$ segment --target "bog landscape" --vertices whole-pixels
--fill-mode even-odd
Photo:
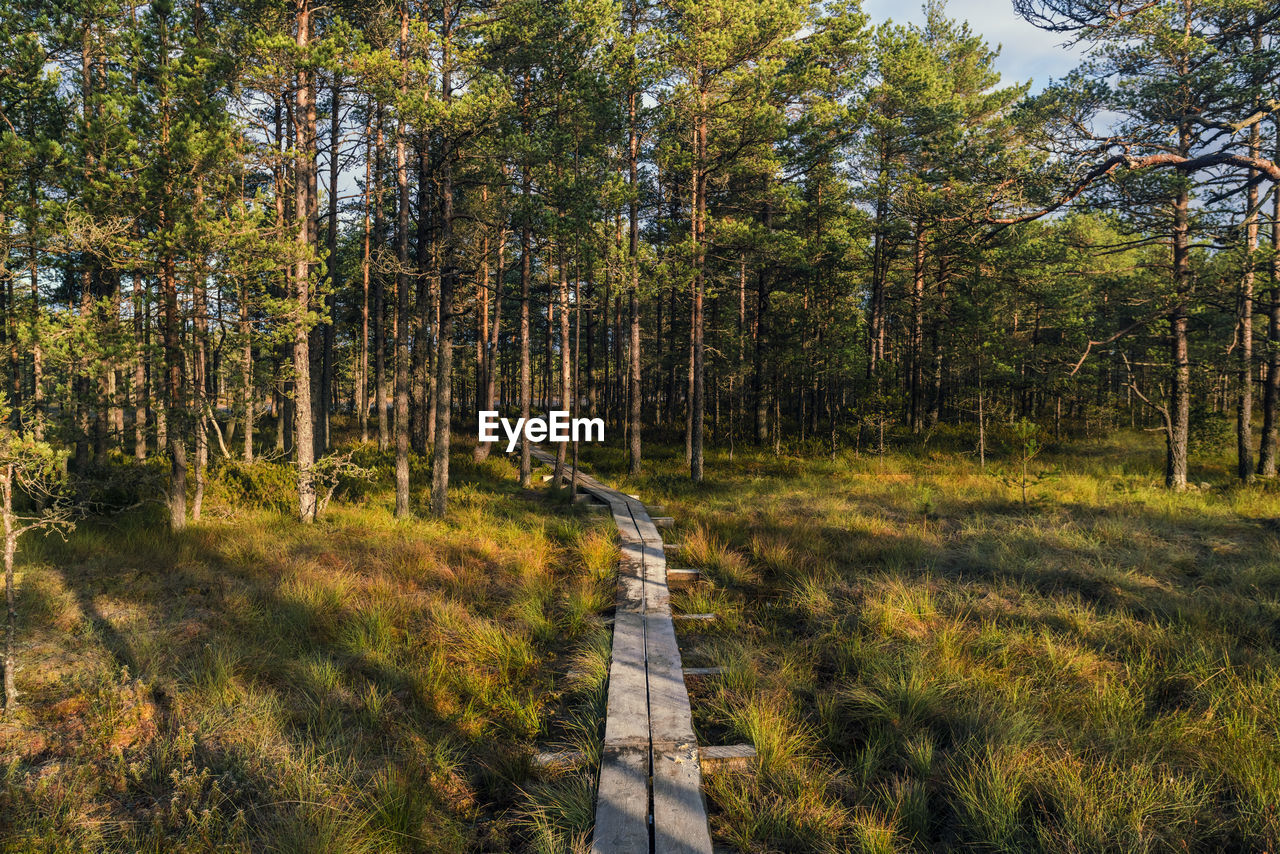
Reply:
[[[0,716],[0,852],[478,852],[640,854],[747,852],[1280,852],[1280,7],[1272,0],[930,0],[921,8],[868,0],[8,0],[0,5],[0,509],[4,535],[3,712]]]

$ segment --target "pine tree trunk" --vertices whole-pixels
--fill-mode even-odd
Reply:
[[[295,319],[293,345],[294,391],[294,442],[298,471],[299,493],[299,517],[304,524],[314,521],[316,513],[316,495],[312,472],[315,447],[312,416],[309,314],[310,308],[310,257],[312,250],[313,229],[311,219],[313,182],[316,170],[315,143],[315,107],[312,100],[314,72],[304,65],[297,73],[295,124],[295,142],[297,153],[295,176],[295,202],[296,250],[298,254],[294,275]],[[311,29],[310,0],[300,0],[296,21],[296,44],[301,55],[309,52]]]
[[[134,429],[135,459],[141,462],[146,459],[148,447],[147,436],[147,408],[146,349],[144,343],[146,333],[145,322],[145,303],[146,297],[142,273],[134,271],[133,278],[134,313],[133,322],[134,344],[134,365],[132,391],[134,410]]]
[[[704,325],[703,321],[705,289],[707,152],[708,132],[707,101],[705,91],[700,93],[696,131],[695,174],[695,205],[693,215],[694,241],[694,270],[693,304],[691,313],[692,331],[692,390],[690,435],[691,439],[690,473],[693,483],[702,483],[704,476],[704,428],[706,395]]]
[[[568,289],[568,270],[567,253],[562,245],[558,254],[558,308],[560,359],[559,409],[570,410],[570,363],[571,353],[569,335],[570,331]],[[557,488],[563,483],[562,477],[567,459],[567,444],[559,441],[556,445],[556,458],[554,470],[553,482]]]
[[[915,228],[911,296],[912,322],[910,337],[909,393],[909,419],[912,432],[917,434],[921,431],[923,423],[922,401],[923,385],[924,298],[925,234],[923,224],[917,223]]]
[[[1167,446],[1166,485],[1175,490],[1185,489],[1188,481],[1188,454],[1190,391],[1190,369],[1188,343],[1188,319],[1185,302],[1189,295],[1190,283],[1189,258],[1189,205],[1187,193],[1181,191],[1174,201],[1173,250],[1173,272],[1175,296],[1178,303],[1170,317],[1172,375],[1170,387],[1169,422],[1166,431]]]
[[[442,262],[439,273],[440,289],[440,319],[438,330],[435,425],[432,467],[432,513],[437,518],[443,518],[447,510],[450,459],[453,370],[453,346],[454,302],[457,272],[453,231],[454,197],[452,161],[455,154],[447,140],[441,154],[440,188],[441,192],[440,255]],[[441,89],[442,99],[447,108],[452,98],[451,38],[453,6],[446,0],[442,8],[442,60]]]
[[[420,143],[417,167],[418,175],[416,245],[415,308],[412,331],[410,418],[411,432],[411,446],[417,453],[425,454],[434,440],[434,395],[435,383],[429,374],[433,363],[432,352],[434,340],[436,312],[439,296],[435,283],[438,279],[438,271],[432,271],[432,253],[430,204],[428,188],[430,182],[428,153],[425,140]]]
[[[395,137],[397,196],[397,299],[395,341],[396,362],[395,367],[395,514],[398,519],[409,515],[409,452],[410,448],[409,421],[409,313],[408,238],[409,216],[409,193],[406,148],[406,129],[403,117],[397,116]],[[407,89],[408,59],[408,19],[407,6],[402,4],[400,12],[400,36],[401,68],[400,93],[403,98]]]
[[[492,350],[489,334],[490,274],[489,258],[490,248],[490,230],[487,226],[482,229],[480,252],[480,269],[476,284],[475,317],[476,344],[475,355],[475,377],[478,411],[492,411],[492,389],[490,379],[492,372],[489,362]],[[473,461],[482,463],[489,455],[491,443],[477,441],[473,453]],[[486,209],[489,197],[487,184],[481,186],[481,203]],[[500,296],[495,296],[495,302],[500,301]]]
[[[14,564],[17,538],[13,507],[13,490],[14,466],[10,463],[4,467],[0,480],[4,534],[4,563],[6,606],[6,625],[3,670],[4,694],[4,710],[7,712],[17,707],[18,697],[15,680],[16,674],[16,632],[17,614],[15,600]]]
[[[245,462],[252,462],[254,458],[254,438],[256,414],[256,404],[254,392],[254,374],[253,353],[248,284],[244,282],[241,286],[240,303],[240,332],[242,340],[241,391],[243,414],[243,458]]]
[[[180,323],[178,312],[176,271],[174,258],[166,251],[161,268],[161,282],[164,304],[164,339],[166,378],[167,445],[170,456],[169,503],[171,531],[180,531],[186,526],[187,457],[183,423],[186,419],[184,393],[184,358],[181,350]]]
[[[390,447],[390,432],[387,413],[386,350],[386,314],[385,278],[379,270],[374,279],[374,294],[375,406],[377,410],[378,447],[381,452]],[[375,193],[374,226],[375,244],[380,250],[385,234],[382,178],[384,171],[384,148],[383,109],[380,102],[377,111],[377,123],[374,179]]]
[[[752,391],[755,413],[755,436],[757,444],[763,446],[768,438],[768,418],[766,390],[766,356],[768,349],[768,329],[770,290],[770,261],[766,257],[761,259],[760,268],[757,274],[756,312],[752,327],[753,355]],[[772,206],[766,199],[762,217],[766,235],[772,231]]]
[[[356,368],[356,402],[362,443],[369,441],[369,391],[368,387],[370,303],[371,239],[370,205],[371,197],[371,162],[372,130],[366,123],[365,134],[365,177],[362,202],[363,208],[363,241],[361,266],[362,284],[361,323],[358,362]]]
[[[1280,415],[1277,411],[1280,406],[1280,192],[1273,194],[1272,223],[1272,249],[1271,282],[1268,311],[1268,330],[1267,375],[1264,389],[1262,438],[1257,472],[1263,477],[1275,477],[1277,472],[1277,458],[1280,453]],[[1276,121],[1276,157],[1280,160],[1280,117]]]
[[[195,435],[195,462],[194,466],[195,486],[192,505],[192,519],[197,522],[201,520],[208,455],[208,433],[207,414],[208,369],[209,361],[207,344],[208,332],[208,306],[206,286],[206,272],[202,259],[197,262],[192,284],[192,298],[194,345],[192,359],[193,374],[192,381]],[[195,196],[198,209],[202,201],[202,188],[198,183]]]
[[[531,272],[531,229],[526,210],[521,229],[521,296],[519,388],[521,415],[526,424],[530,416],[532,400],[530,307]],[[520,486],[527,489],[532,486],[531,450],[528,442],[521,440],[519,478]],[[531,168],[527,163],[522,165],[522,198],[527,203],[530,199],[532,192]]]
[[[1248,483],[1254,478],[1252,422],[1253,416],[1253,322],[1255,270],[1259,231],[1257,212],[1258,194],[1257,184],[1251,183],[1246,195],[1247,208],[1245,269],[1241,282],[1239,314],[1239,383],[1237,407],[1237,474],[1243,482]],[[1260,128],[1256,123],[1249,133],[1249,156],[1258,157],[1260,150]],[[1254,171],[1250,170],[1250,178],[1256,177]]]
[[[34,423],[33,434],[38,441],[43,441],[44,435],[45,404],[43,369],[43,352],[41,342],[41,304],[39,290],[39,265],[34,226],[29,226],[29,265],[31,296],[32,356],[33,394],[33,415]]]
[[[639,228],[639,183],[638,179],[639,135],[637,110],[639,95],[633,86],[628,95],[628,179],[631,196],[628,207],[629,312],[630,316],[629,341],[629,356],[627,372],[629,388],[629,424],[628,429],[629,473],[636,476],[641,472],[642,458],[640,325],[638,236]],[[635,38],[638,20],[638,3],[632,0],[630,7],[630,35]]]

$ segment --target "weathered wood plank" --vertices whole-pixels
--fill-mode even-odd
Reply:
[[[666,580],[668,585],[672,587],[683,586],[688,586],[701,580],[701,571],[697,569],[683,568],[671,568],[669,567],[666,572]]]
[[[666,562],[661,550],[651,545],[643,545],[645,588],[645,614],[670,614],[670,609]]]
[[[627,502],[636,528],[641,538],[645,543],[660,547],[662,543],[661,536],[647,513],[639,502]]]
[[[711,746],[699,748],[699,758],[702,770],[708,773],[723,770],[746,770],[754,764],[757,758],[757,751],[752,745],[746,744],[739,745]]]
[[[640,852],[711,854],[711,845],[705,806],[701,793],[701,773],[685,678],[670,608],[667,556],[680,548],[663,544],[657,525],[637,496],[626,496],[581,473],[575,480],[584,493],[605,505],[618,527],[621,544],[618,591],[608,689],[604,750],[598,789],[592,851],[601,854]],[[551,455],[534,449],[535,458],[552,463]]]
[[[674,517],[659,516],[650,518],[657,529],[669,529],[674,527]]]
[[[647,746],[635,746],[617,750],[606,749],[603,756],[596,796],[595,824],[591,851],[595,854],[650,854],[649,795],[649,751]]]
[[[673,614],[672,619],[676,621],[713,621],[717,619],[717,614],[713,613],[690,613],[686,614]]]
[[[701,792],[701,774],[696,746],[692,743],[671,745],[655,745],[653,752],[653,827],[654,851],[675,854],[711,854],[712,848],[705,807]]]
[[[630,611],[619,611],[615,618],[612,658],[610,663],[604,743],[606,747],[647,743],[650,737],[646,695],[647,691],[645,652],[645,630],[641,615]]]
[[[724,668],[717,666],[711,667],[699,667],[683,668],[683,675],[686,677],[708,677],[721,675]]]
[[[689,698],[683,675],[683,668],[673,624],[668,613],[660,616],[649,615],[646,621],[646,643],[648,664],[649,714],[650,735],[654,743],[695,743]]]

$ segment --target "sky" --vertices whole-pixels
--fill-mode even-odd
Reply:
[[[968,22],[974,31],[984,36],[991,46],[1001,45],[1001,52],[996,64],[1005,84],[1033,80],[1032,91],[1039,91],[1053,78],[1060,78],[1079,64],[1083,56],[1081,49],[1062,47],[1064,36],[1043,31],[1029,24],[1014,12],[1010,0],[948,0],[947,11],[949,17]],[[863,8],[875,25],[891,19],[896,23],[921,23],[924,18],[922,0],[864,0]]]

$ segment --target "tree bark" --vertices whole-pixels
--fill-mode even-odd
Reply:
[[[310,361],[310,259],[312,250],[311,189],[316,169],[315,146],[315,108],[312,98],[312,71],[304,65],[297,72],[295,139],[297,154],[295,181],[296,266],[293,281],[297,316],[295,321],[293,347],[294,389],[294,439],[299,481],[299,518],[304,523],[314,522],[316,513],[316,495],[313,476],[315,449],[312,416]],[[310,0],[298,0],[296,20],[296,46],[303,57],[309,52],[312,21]]]
[[[558,251],[558,301],[560,357],[560,384],[559,388],[560,408],[566,411],[570,410],[571,351],[569,338],[570,330],[568,290],[568,262],[564,243]],[[567,459],[567,443],[556,443],[556,457],[553,482],[558,488],[563,482],[562,477]]]
[[[704,477],[703,440],[705,413],[705,349],[703,320],[705,285],[705,267],[707,159],[708,131],[707,98],[705,87],[705,71],[700,66],[698,70],[699,84],[698,111],[695,126],[693,233],[694,271],[691,318],[692,326],[692,375],[690,476],[693,483],[701,483]]]
[[[6,627],[3,668],[4,694],[4,708],[6,712],[16,707],[18,697],[15,680],[16,662],[16,630],[17,616],[15,600],[14,562],[18,535],[14,525],[13,494],[14,465],[6,464],[0,479],[4,534],[4,560],[6,611]]]
[[[387,416],[385,285],[385,276],[377,270],[374,279],[374,296],[375,406],[377,410],[378,447],[381,452],[387,450],[390,444],[390,431]],[[380,102],[377,109],[377,128],[375,140],[375,164],[374,175],[375,197],[374,224],[375,246],[381,249],[385,234],[382,180],[384,169],[385,147],[383,121],[383,108]]]
[[[1257,473],[1265,477],[1275,477],[1277,470],[1277,457],[1280,452],[1280,418],[1277,411],[1280,406],[1280,192],[1273,193],[1272,224],[1272,251],[1271,278],[1268,311],[1268,330],[1267,375],[1264,388],[1262,436]],[[1276,121],[1277,159],[1280,159],[1280,117]]]
[[[639,273],[638,243],[639,225],[639,132],[637,111],[639,96],[633,80],[628,96],[628,183],[630,194],[628,211],[629,320],[629,356],[627,372],[629,389],[628,468],[630,474],[639,475],[642,466],[641,411],[642,400],[641,389]],[[630,35],[635,38],[638,22],[638,3],[632,0],[630,7]]]
[[[240,300],[240,333],[243,341],[242,346],[241,384],[244,425],[243,440],[243,457],[245,462],[252,462],[254,458],[254,439],[256,407],[254,392],[254,374],[252,336],[252,327],[250,318],[249,289],[247,279],[241,283]]]
[[[453,356],[452,337],[455,312],[453,303],[456,290],[457,269],[453,234],[454,200],[452,160],[454,156],[453,144],[446,134],[441,155],[441,188],[440,255],[442,261],[439,273],[440,289],[440,320],[438,330],[435,424],[432,470],[432,514],[438,518],[444,518],[447,508],[451,435]],[[447,111],[452,98],[451,40],[453,6],[446,0],[442,7],[442,46],[441,95]]]
[[[134,314],[133,318],[134,346],[134,373],[132,387],[135,423],[134,427],[135,459],[140,462],[146,459],[148,447],[147,428],[146,349],[144,345],[145,333],[145,305],[146,297],[143,277],[140,272],[134,271],[133,278]]]
[[[362,443],[369,441],[368,418],[369,401],[368,384],[369,354],[370,293],[371,241],[370,205],[371,197],[371,129],[366,123],[365,134],[365,178],[362,203],[363,207],[363,241],[361,271],[362,278],[361,327],[360,333],[359,358],[356,368],[356,401]]]
[[[395,371],[395,516],[402,519],[409,515],[409,451],[410,447],[409,424],[409,296],[408,255],[409,193],[406,148],[406,129],[403,116],[397,115],[395,136],[397,196],[397,299],[395,345],[396,358]],[[400,11],[400,48],[401,74],[399,90],[402,102],[407,96],[408,54],[408,14],[407,3],[402,3]]]
[[[411,448],[423,455],[434,440],[434,423],[435,381],[430,375],[434,360],[431,353],[438,329],[433,327],[436,321],[439,293],[433,281],[438,281],[438,270],[432,270],[432,252],[430,202],[428,190],[429,180],[429,156],[426,139],[419,141],[417,164],[417,197],[415,303],[412,331],[410,419],[411,431]]]
[[[1248,483],[1254,478],[1252,422],[1253,418],[1253,322],[1256,257],[1258,246],[1259,228],[1257,212],[1258,188],[1257,183],[1250,183],[1246,196],[1247,216],[1245,225],[1246,235],[1245,269],[1241,279],[1239,317],[1239,382],[1237,408],[1237,475],[1243,482]],[[1257,157],[1260,149],[1260,132],[1257,124],[1250,131],[1249,148],[1251,156]],[[1255,177],[1255,172],[1249,171],[1250,178]]]
[[[922,402],[923,386],[924,297],[925,279],[925,252],[926,246],[924,225],[917,222],[914,237],[911,302],[912,322],[910,337],[909,392],[909,419],[912,432],[917,434],[921,431],[923,422]]]
[[[1174,200],[1173,251],[1173,273],[1175,298],[1178,302],[1170,316],[1172,374],[1170,387],[1169,422],[1166,431],[1167,446],[1166,485],[1174,490],[1183,490],[1187,487],[1190,395],[1190,369],[1188,343],[1188,319],[1185,300],[1189,297],[1190,278],[1189,263],[1189,204],[1187,192],[1181,191]]]
[[[531,268],[531,228],[527,207],[522,213],[523,220],[521,228],[521,291],[519,391],[520,397],[521,417],[527,422],[530,416],[532,400],[530,308]],[[528,442],[521,440],[519,481],[522,488],[532,488],[531,450]],[[522,197],[526,205],[531,201],[532,191],[531,166],[526,162],[522,167]],[[527,93],[524,106],[527,110]]]
[[[483,376],[477,380],[482,385],[481,398],[481,409],[492,410],[497,408],[497,384],[500,348],[503,286],[504,278],[505,245],[508,231],[505,222],[499,229],[496,250],[496,264],[493,289],[491,297],[493,304],[492,325],[484,335]],[[478,442],[474,454],[475,462],[481,462],[488,458],[492,447],[491,443]],[[488,292],[488,266],[486,249],[486,259],[484,267],[485,291]],[[486,308],[483,320],[487,322],[488,312]]]

